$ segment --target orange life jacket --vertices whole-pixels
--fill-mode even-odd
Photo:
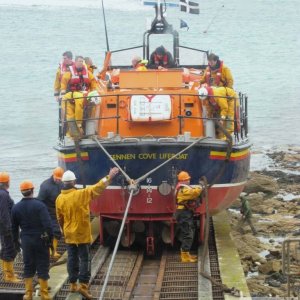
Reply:
[[[221,81],[222,70],[223,66],[223,61],[220,61],[220,67],[217,69],[213,70],[212,71],[210,66],[207,67],[206,72],[205,81],[208,85],[212,85],[219,86],[219,85]],[[215,73],[215,77],[214,78],[210,75],[213,73]]]
[[[175,197],[176,205],[179,206],[184,206],[186,209],[191,210],[195,210],[198,206],[199,208],[200,202],[200,198],[196,199],[192,199],[179,202],[178,201],[178,194],[180,189],[185,187],[187,188],[194,189],[190,186],[185,184],[179,183],[178,182],[175,188]]]
[[[60,71],[60,80],[61,80],[63,75],[68,71],[69,71],[70,66],[74,66],[73,67],[75,66],[75,63],[72,61],[71,65],[68,64],[68,65],[62,61],[59,65]]]
[[[75,66],[71,66],[69,67],[71,74],[71,79],[69,80],[68,87],[68,91],[87,91],[89,88],[90,84],[90,80],[88,75],[88,71],[86,66],[83,66],[82,71],[78,71]]]
[[[162,59],[160,59],[156,53],[154,53],[154,61],[155,65],[158,65],[156,66],[160,65],[161,60],[162,62],[163,66],[167,66],[169,62],[168,61],[168,56],[167,54],[163,55]]]

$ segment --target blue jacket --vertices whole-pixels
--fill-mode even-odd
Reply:
[[[14,203],[10,196],[8,191],[5,189],[0,189],[0,234],[2,235],[11,230],[11,211],[14,205]]]
[[[18,237],[18,231],[20,226],[21,230],[21,237],[28,235],[35,235],[39,237],[46,231],[51,238],[53,235],[50,216],[46,207],[43,203],[35,198],[23,198],[20,202],[15,205],[12,210],[12,227],[14,238]]]
[[[37,198],[43,202],[46,206],[52,219],[56,219],[56,199],[60,193],[62,188],[62,184],[60,183],[56,183],[53,178],[53,176],[52,176],[46,180],[41,184],[38,196]]]

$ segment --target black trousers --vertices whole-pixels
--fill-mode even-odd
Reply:
[[[194,237],[195,229],[193,218],[193,211],[184,209],[178,209],[175,214],[176,220],[178,224],[179,228],[181,232],[182,241],[181,250],[185,252],[189,252],[192,246]]]
[[[0,235],[1,250],[0,251],[0,258],[5,261],[9,262],[14,260],[17,254],[14,244],[12,235],[10,234],[7,235]]]

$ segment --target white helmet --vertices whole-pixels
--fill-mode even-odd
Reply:
[[[89,92],[87,97],[87,101],[96,105],[100,103],[100,98],[98,93],[95,89],[94,91]]]
[[[201,87],[198,91],[199,98],[202,100],[205,100],[207,98],[208,94],[208,92],[207,88],[203,87]]]
[[[64,173],[62,177],[62,182],[76,181],[74,180],[76,180],[76,176],[75,175],[72,171],[69,170],[65,172]]]

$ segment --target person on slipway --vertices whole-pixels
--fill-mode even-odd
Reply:
[[[109,172],[109,174],[97,182],[96,184],[83,189],[75,189],[76,179],[75,174],[69,170],[64,173],[62,178],[63,188],[56,201],[56,213],[58,221],[62,229],[67,247],[68,256],[67,267],[70,284],[70,292],[78,292],[87,299],[92,299],[88,286],[91,274],[89,259],[90,255],[90,245],[92,241],[90,218],[90,204],[92,200],[98,197],[111,182],[114,177],[118,174],[119,170],[118,168],[112,168]],[[79,285],[77,284],[77,280],[79,280]]]
[[[40,287],[41,300],[51,300],[48,291],[48,285],[50,258],[49,249],[52,243],[53,234],[50,216],[46,206],[39,200],[33,197],[34,190],[34,186],[31,181],[25,180],[20,185],[20,190],[23,196],[20,202],[15,205],[12,210],[12,224],[13,236],[16,241],[19,237],[19,227],[21,230],[20,234],[21,242],[21,246],[23,253],[25,293],[23,300],[32,300],[33,292],[33,278],[37,272],[37,274]]]
[[[54,236],[53,240],[53,244],[50,250],[51,256],[58,259],[61,255],[57,251],[58,242],[61,237],[61,232],[56,216],[56,199],[60,193],[62,188],[62,183],[61,181],[64,170],[60,167],[56,167],[53,171],[51,177],[45,180],[40,186],[39,193],[37,198],[45,204],[47,208],[51,218],[52,227]]]
[[[203,187],[199,185],[194,187],[190,186],[191,177],[188,172],[182,171],[177,175],[178,181],[177,185],[175,189],[176,210],[175,217],[180,230],[181,240],[181,251],[180,255],[182,263],[197,262],[197,257],[190,254],[190,252],[193,242],[195,230],[194,221],[194,213],[195,209],[199,206],[200,196],[203,190]]]
[[[11,198],[8,191],[10,184],[10,175],[6,172],[0,172],[0,245],[1,243],[0,257],[2,261],[3,281],[7,283],[19,283],[21,282],[16,275],[14,271],[14,261],[17,255],[19,249],[19,245],[18,240],[13,239],[12,229],[11,212],[14,205],[14,201]]]

